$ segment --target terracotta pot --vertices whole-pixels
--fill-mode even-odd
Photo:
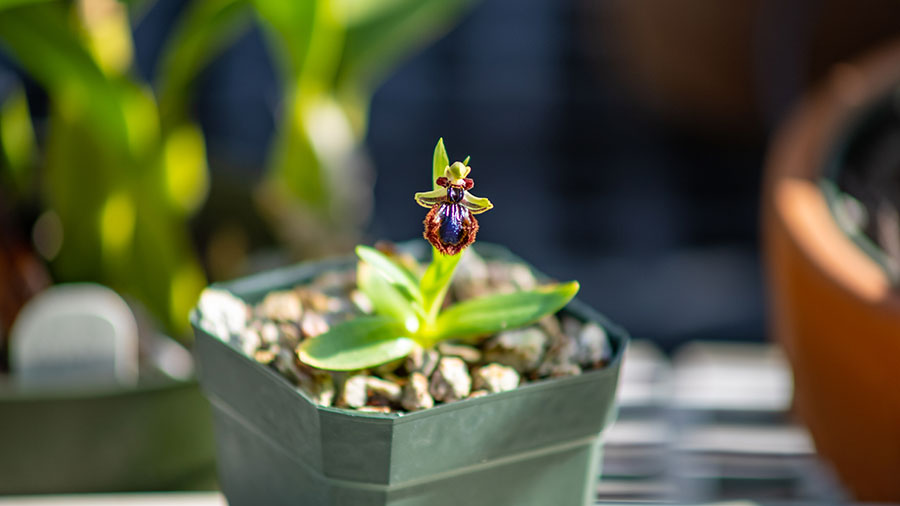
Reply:
[[[856,62],[836,66],[818,91],[802,103],[775,138],[768,157],[763,206],[763,232],[773,333],[783,346],[794,370],[796,412],[809,427],[820,455],[832,463],[839,477],[858,500],[900,502],[900,290],[891,286],[884,270],[843,233],[833,218],[818,181],[847,125],[858,115],[862,105],[881,96],[900,82],[900,42]]]

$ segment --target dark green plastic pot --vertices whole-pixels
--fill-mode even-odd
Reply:
[[[628,337],[623,331],[578,301],[574,301],[564,310],[580,319],[598,322],[608,331],[614,353],[609,366],[577,376],[532,383],[515,390],[461,401],[406,415],[372,414],[319,406],[274,371],[253,361],[239,350],[199,328],[197,311],[191,316],[197,336],[194,350],[201,386],[213,406],[220,484],[230,504],[353,505],[437,506],[444,505],[581,505],[594,503],[601,451],[600,433],[615,417],[614,399],[622,356]],[[305,264],[216,286],[253,304],[270,291],[289,288],[329,269],[352,267],[353,258]],[[503,248],[480,245],[478,252],[488,258],[516,259]]]
[[[196,381],[184,381],[167,378],[156,378],[132,388],[114,388],[104,391],[25,393],[8,386],[0,390],[0,494],[103,492],[162,490],[207,489],[215,487],[214,447],[209,412]]]

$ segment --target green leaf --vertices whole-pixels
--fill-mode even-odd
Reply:
[[[412,339],[404,336],[405,330],[389,317],[361,317],[334,326],[329,331],[314,338],[308,339],[298,347],[297,352],[299,359],[306,364],[320,369],[340,371],[348,371],[373,367],[407,356],[416,344]]]
[[[39,3],[45,3],[53,0],[0,0],[0,10],[3,10],[24,5]]]
[[[339,89],[352,84],[364,89],[366,94],[401,60],[447,32],[473,0],[345,0],[336,3],[338,12],[347,27],[346,45],[342,55],[338,85]],[[374,4],[370,7],[364,4]]]
[[[395,285],[376,272],[374,267],[361,261],[357,271],[357,284],[359,288],[371,301],[377,314],[391,317],[394,321],[402,323],[408,331],[415,332],[420,328],[420,320],[424,319],[424,311],[420,303],[410,300],[407,294],[403,292]]]
[[[68,118],[77,118],[93,129],[110,145],[110,149],[129,147],[128,128],[123,110],[121,89],[105,76],[73,28],[68,18],[67,5],[59,2],[25,5],[12,9],[0,10],[0,42],[31,76],[43,86],[50,96],[55,108],[63,110]]]
[[[162,119],[165,126],[180,123],[188,113],[188,102],[192,96],[192,85],[196,77],[210,62],[251,25],[252,18],[248,4],[243,0],[209,0],[201,2],[190,2],[178,20],[172,34],[165,43],[157,72],[157,86]]]
[[[434,322],[440,309],[458,263],[462,256],[462,252],[456,255],[443,255],[436,248],[432,248],[433,252],[433,259],[422,278],[420,285],[423,296],[424,308],[429,322]]]
[[[31,190],[32,175],[30,170],[35,158],[37,151],[31,119],[25,94],[21,87],[17,87],[0,106],[0,151],[5,159],[12,180],[18,193],[24,195]]]
[[[429,337],[434,341],[449,339],[468,339],[494,333],[505,329],[519,327],[532,323],[545,316],[555,313],[567,304],[576,295],[580,285],[573,281],[567,283],[545,286],[534,290],[501,295],[488,296],[461,302],[449,308],[438,316],[433,332]]]
[[[359,258],[374,268],[374,270],[391,284],[397,287],[399,291],[411,301],[421,304],[423,299],[416,276],[403,266],[387,257],[387,256],[375,249],[367,246],[356,246],[356,253]]]
[[[439,138],[434,150],[433,159],[433,173],[432,177],[433,189],[436,191],[442,188],[436,182],[437,178],[444,176],[444,171],[449,165],[449,158],[444,145],[442,138]]]

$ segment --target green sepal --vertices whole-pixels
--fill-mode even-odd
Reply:
[[[429,340],[434,343],[448,339],[470,339],[495,333],[502,330],[524,326],[534,322],[545,316],[556,313],[570,301],[580,289],[577,281],[545,286],[529,291],[482,297],[465,301],[454,305],[441,313],[429,334]]]
[[[297,347],[297,354],[301,362],[319,369],[338,371],[349,371],[373,367],[402,358],[409,354],[416,344],[413,340],[405,336],[405,329],[390,317],[376,316],[374,317],[361,317],[338,324],[319,336],[305,340]]]
[[[461,202],[462,205],[468,209],[474,214],[479,214],[491,209],[493,206],[489,199],[477,197],[466,191]]]
[[[436,183],[438,178],[444,176],[446,170],[449,165],[449,158],[444,145],[442,138],[439,138],[434,150],[433,159],[433,174],[432,178],[433,190],[437,191],[437,190],[443,188]]]

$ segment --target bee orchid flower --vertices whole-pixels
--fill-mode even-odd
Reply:
[[[467,177],[472,169],[463,162],[455,162],[445,168],[443,175],[436,178],[434,182],[435,189],[431,191],[415,193],[415,199],[418,204],[430,209],[424,221],[425,230],[423,235],[437,250],[446,255],[457,255],[475,241],[479,226],[475,216],[494,207],[488,199],[474,196],[468,191],[474,187],[474,181]]]

